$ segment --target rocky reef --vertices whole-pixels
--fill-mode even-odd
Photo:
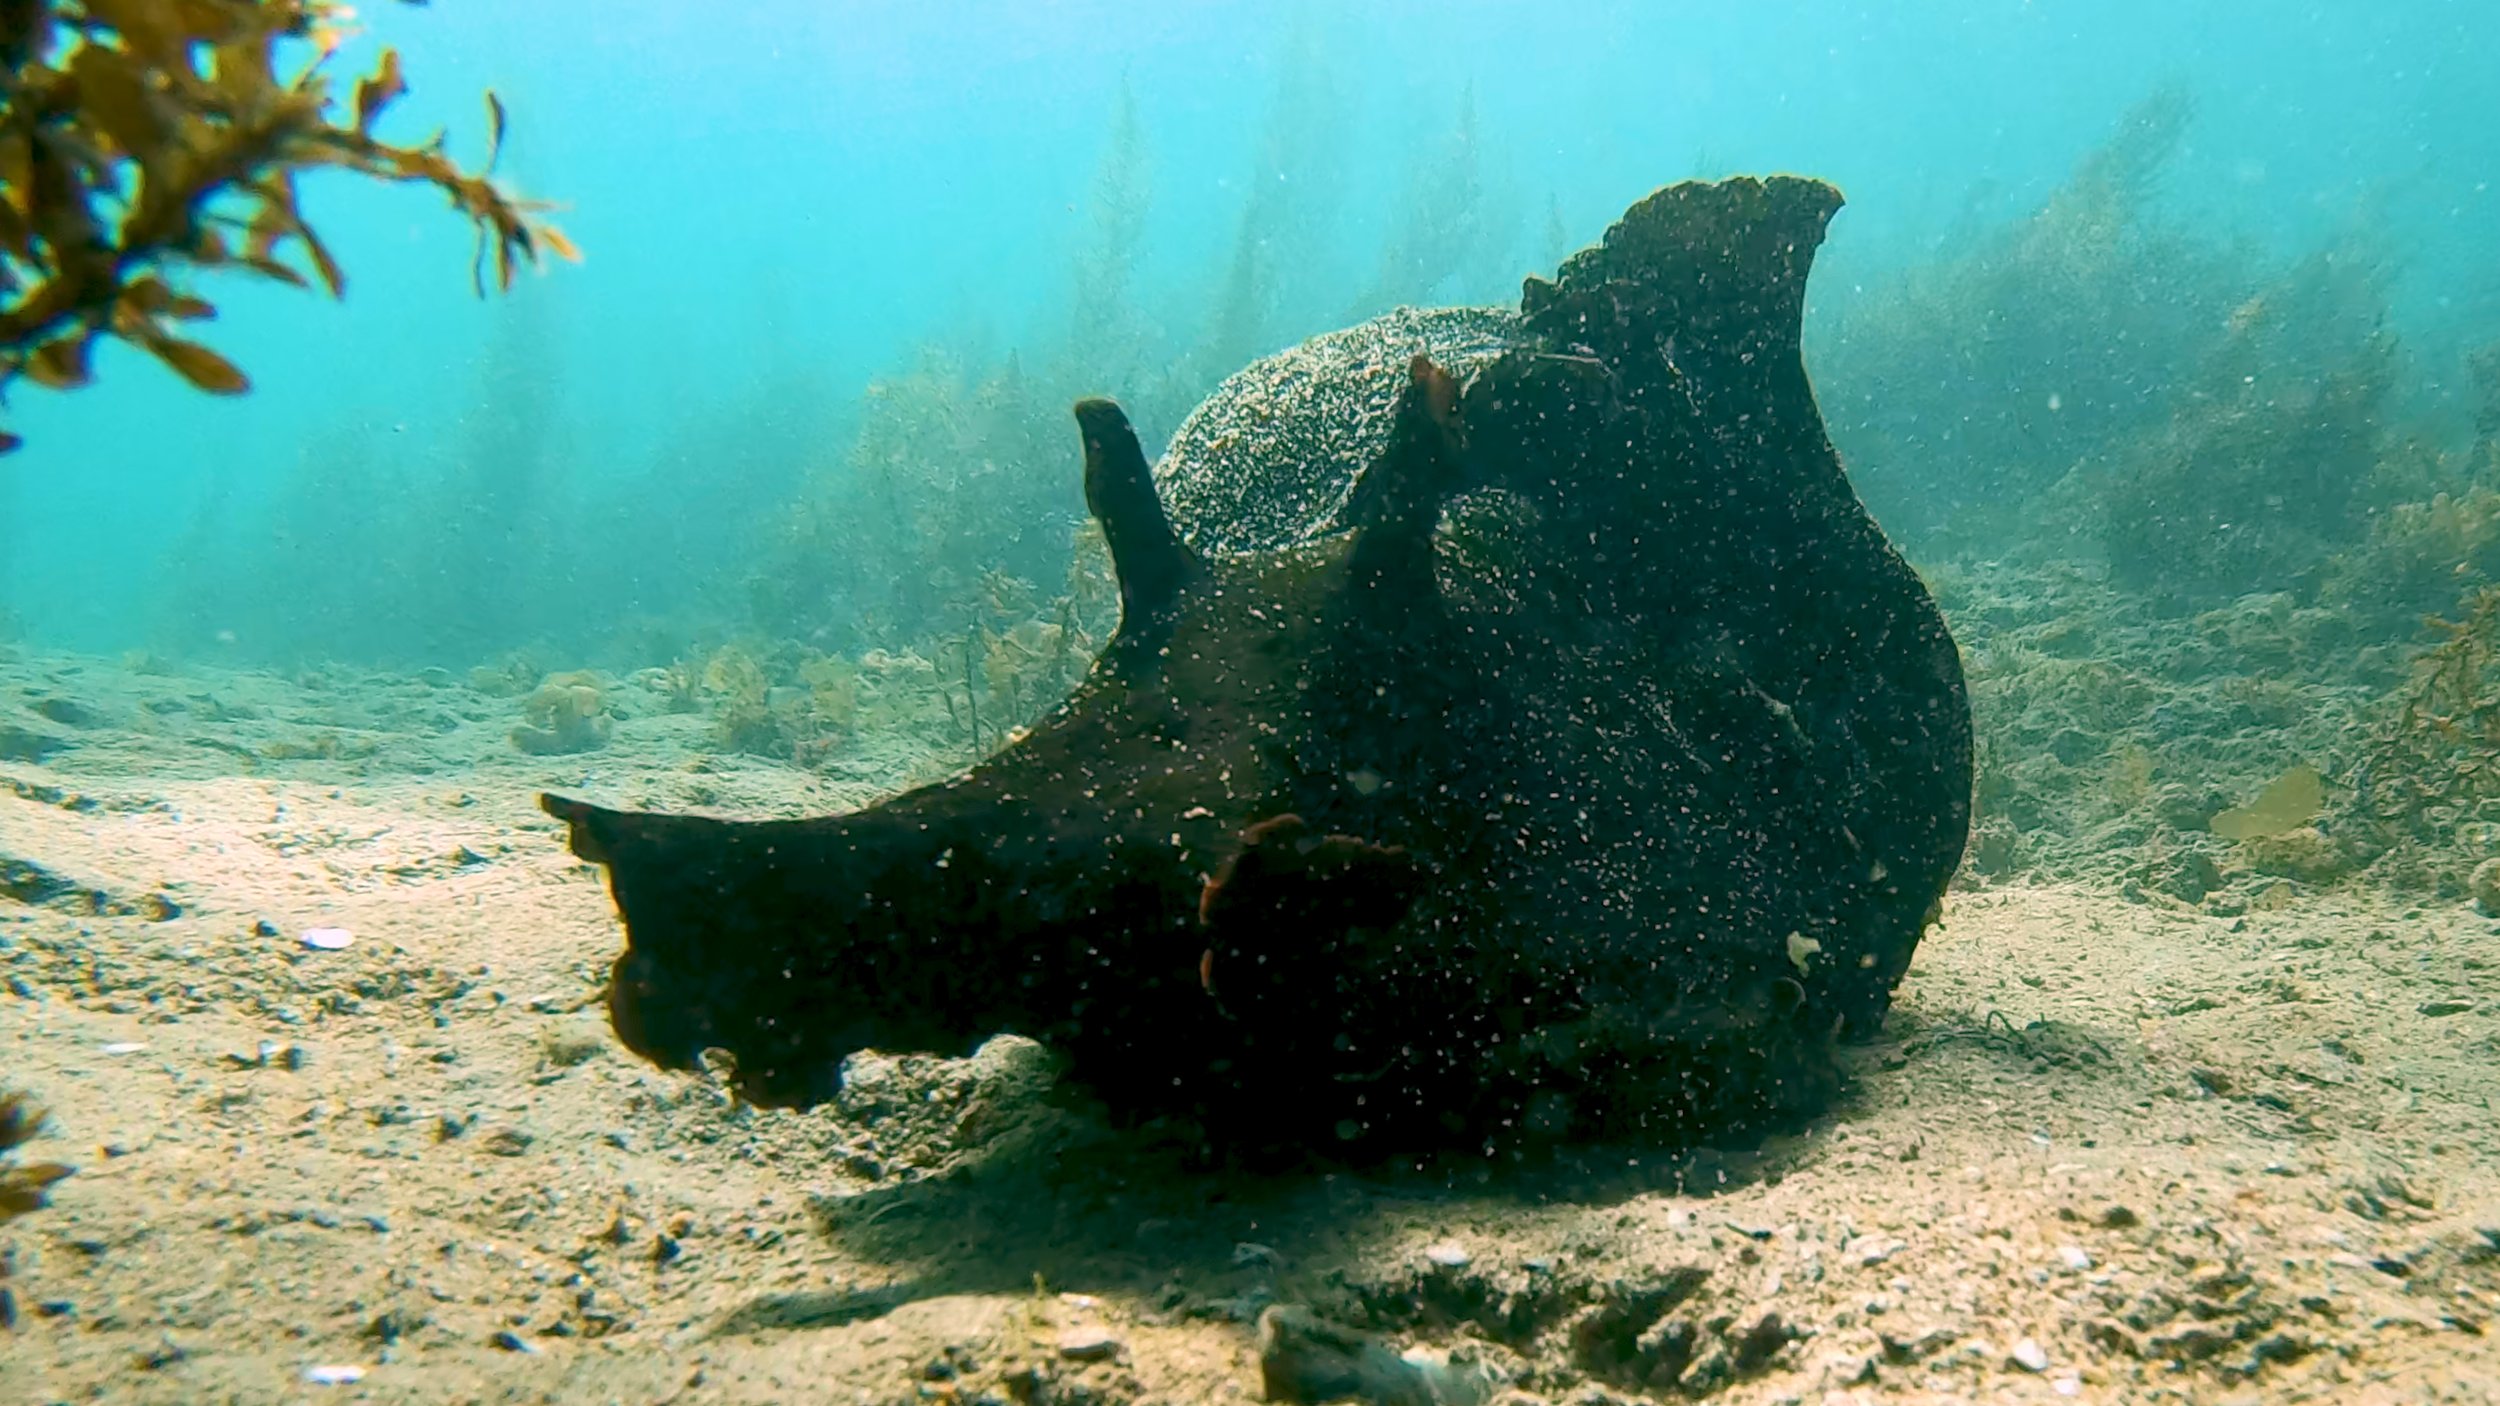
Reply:
[[[1811,1113],[1835,1085],[1831,1042],[1877,1026],[1960,857],[1970,819],[1972,732],[1957,652],[1930,597],[1859,504],[1825,435],[1798,351],[1805,277],[1840,197],[1822,183],[1787,178],[1673,186],[1651,196],[1509,312],[1401,319],[1255,365],[1220,388],[1153,471],[1118,406],[1080,402],[1086,497],[1118,568],[1121,625],[1067,703],[968,773],[844,817],[760,823],[624,811],[549,795],[578,855],[607,867],[629,940],[612,973],[610,1016],[625,1044],[665,1067],[710,1064],[759,1105],[822,1103],[856,1050],[960,1052],[1000,1030],[1037,1036],[1067,1057],[1070,1075],[1124,1117],[1181,1116],[1223,1149],[1345,1152],[1576,1138],[1684,1139]]]

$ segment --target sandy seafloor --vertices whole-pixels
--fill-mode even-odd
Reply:
[[[2500,934],[2470,907],[2347,887],[2224,918],[2109,888],[2012,882],[1954,892],[1881,1042],[1856,1052],[1851,1099],[1805,1133],[1753,1150],[1586,1150],[1549,1167],[1495,1167],[1471,1158],[1363,1174],[1212,1178],[1039,1097],[1040,1051],[1002,1040],[971,1061],[863,1060],[840,1109],[762,1113],[624,1055],[601,1022],[601,980],[620,939],[603,885],[531,803],[549,784],[608,801],[759,815],[838,810],[947,763],[899,744],[826,775],[707,751],[703,718],[631,709],[600,752],[530,758],[507,742],[519,705],[452,680],[227,672],[23,653],[0,655],[0,1083],[35,1093],[56,1116],[25,1157],[76,1164],[50,1207],[0,1228],[15,1325],[0,1328],[0,1401],[22,1402],[1193,1402],[1261,1399],[1258,1311],[1287,1302],[1452,1358],[1440,1378],[1510,1403],[1996,1401],[2390,1402],[2500,1401]],[[305,948],[311,927],[348,928],[345,951]],[[315,1368],[361,1368],[354,1383],[317,1384]]]

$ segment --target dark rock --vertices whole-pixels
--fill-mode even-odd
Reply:
[[[2102,756],[2107,751],[2107,740],[2099,736],[2074,727],[2062,727],[2051,736],[2047,748],[2060,763],[2071,766],[2078,765]]]
[[[1885,1362],[1896,1366],[1912,1364],[1933,1356],[1959,1340],[1960,1332],[1948,1327],[1937,1327],[1915,1336],[1898,1336],[1888,1333],[1878,1335]]]
[[[5,722],[0,722],[0,761],[43,763],[51,756],[75,745],[67,740],[30,730]]]
[[[103,725],[107,720],[101,712],[74,699],[56,696],[44,699],[35,705],[35,711],[47,720],[69,727],[88,729]]]
[[[2223,885],[2224,879],[2219,867],[2212,857],[2200,851],[2191,851],[2179,855],[2170,861],[2168,875],[2160,880],[2162,888],[2173,896],[2191,903],[2200,902]]]
[[[2012,873],[2019,862],[2019,834],[2011,823],[2001,818],[1994,818],[1979,825],[1972,836],[1968,861],[1971,871],[1984,876],[1999,877]]]
[[[0,853],[0,895],[32,907],[71,901],[81,904],[91,911],[100,911],[102,896],[32,861]]]
[[[1752,1373],[1768,1365],[1789,1343],[1797,1340],[1802,1335],[1786,1324],[1778,1312],[1763,1312],[1734,1337],[1732,1355],[1734,1370],[1740,1374]]]
[[[495,1155],[505,1157],[517,1157],[525,1155],[534,1142],[534,1136],[522,1129],[506,1127],[495,1130],[484,1141],[485,1149]]]
[[[1098,1327],[1079,1327],[1062,1331],[1055,1341],[1055,1349],[1062,1358],[1078,1362],[1096,1362],[1116,1359],[1123,1352],[1123,1344],[1115,1335]]]
[[[1701,1333],[1690,1319],[1669,1317],[1674,1310],[1691,1298],[1708,1278],[1708,1269],[1687,1265],[1644,1283],[1615,1285],[1605,1300],[1586,1311],[1570,1328],[1570,1351],[1573,1364],[1588,1373],[1636,1387],[1673,1382],[1691,1365]]]
[[[2183,832],[2204,832],[2212,816],[2230,807],[2233,803],[2229,797],[2209,789],[2201,790],[2177,784],[2158,787],[2149,799],[2146,807],[2162,825]]]

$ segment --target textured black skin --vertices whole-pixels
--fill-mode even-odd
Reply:
[[[1859,504],[1821,427],[1797,341],[1806,273],[1839,195],[1821,183],[1782,178],[1662,189],[1524,298],[1521,344],[1460,384],[1417,356],[1389,443],[1352,491],[1353,532],[1281,550],[1202,558],[1170,526],[1127,422],[1108,401],[1080,403],[1089,505],[1104,524],[1123,586],[1123,626],[1079,692],[1028,736],[962,777],[842,818],[756,823],[619,812],[548,796],[582,856],[607,865],[628,932],[610,1003],[625,1042],[670,1067],[726,1047],[749,1099],[805,1106],[834,1092],[841,1057],[861,1047],[959,1052],[1000,1030],[1035,1035],[1067,1054],[1071,1076],[1127,1118],[1179,1115],[1233,1151],[1352,1153],[1559,1138],[1691,1139],[1812,1114],[1836,1086],[1830,1042],[1877,1026],[1963,849],[1969,818],[1972,734],[1957,654],[1932,601]],[[1453,505],[1499,501],[1460,532]]]

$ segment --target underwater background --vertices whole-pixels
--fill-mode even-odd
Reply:
[[[1279,1361],[1357,1361],[1354,1395],[1381,1402],[2474,1401],[2500,1398],[2500,1120],[2500,9],[2484,0],[1439,3],[450,0],[364,6],[343,74],[398,46],[412,84],[379,131],[483,162],[488,89],[511,114],[496,170],[583,251],[473,297],[471,232],[433,190],[308,174],[302,207],[348,271],[345,298],[201,273],[219,316],[189,330],[251,374],[249,394],[214,397],[110,341],[74,395],[12,382],[0,487],[0,1393],[38,1399],[725,1400],[1137,1403],[1238,1397]],[[1249,362],[1401,306],[1504,305],[1661,185],[1778,171],[1829,180],[1846,195],[1807,285],[1805,365],[1852,486],[1942,607],[1967,674],[1977,757],[1969,849],[1879,1039],[1854,1047],[1830,1115],[1752,1146],[1573,1150],[1525,1172],[1471,1156],[1300,1179],[1210,1181],[1055,1096],[1042,1047],[1006,1036],[964,1059],[855,1054],[832,1104],[770,1112],[621,1050],[606,1014],[618,910],[533,800],[540,790],[751,818],[841,814],[962,771],[1068,694],[1117,621],[1118,590],[1084,500],[1076,398],[1119,400],[1154,456],[1191,410]]]

